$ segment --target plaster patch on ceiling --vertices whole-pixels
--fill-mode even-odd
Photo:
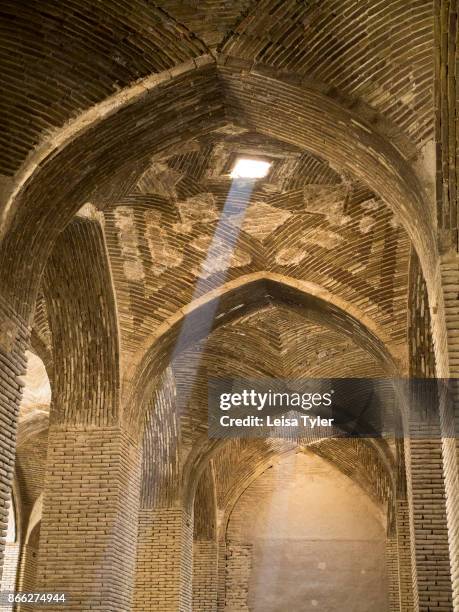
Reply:
[[[174,230],[178,233],[189,233],[195,224],[200,223],[208,223],[219,219],[219,213],[215,203],[215,196],[211,193],[207,192],[195,195],[183,201],[177,203],[177,207],[181,218],[181,222],[174,225]]]
[[[331,250],[337,247],[344,241],[344,237],[337,233],[327,229],[316,228],[303,238],[301,242],[306,245],[315,245],[328,250]]]
[[[210,237],[202,237],[195,240],[193,246],[202,252],[207,251],[212,242],[212,257],[207,257],[200,266],[196,266],[193,271],[196,276],[200,278],[207,278],[216,273],[225,271],[232,268],[237,268],[245,266],[251,263],[251,255],[238,246],[231,254],[228,250],[228,246],[222,242],[215,241]]]
[[[315,185],[306,185],[303,189],[303,196],[305,211],[312,214],[324,215],[332,225],[343,226],[352,219],[344,213],[345,203],[347,195],[348,189],[346,185],[329,186]]]
[[[194,239],[190,244],[190,246],[200,252],[207,252],[210,245],[212,241],[212,236],[210,235],[201,235]]]
[[[177,195],[176,188],[177,183],[182,179],[183,175],[175,170],[169,167],[168,164],[162,161],[155,161],[143,174],[137,183],[137,187],[140,192],[146,194],[156,194],[163,197],[176,199]]]
[[[234,225],[241,226],[242,230],[257,239],[261,241],[266,238],[285,223],[293,214],[288,211],[276,208],[263,202],[255,202],[250,205],[246,211],[232,217],[231,221]]]
[[[115,225],[119,231],[118,236],[120,249],[123,256],[123,268],[126,279],[135,282],[142,281],[145,277],[141,254],[139,248],[134,212],[131,207],[123,206],[119,206],[114,210]]]
[[[249,131],[247,128],[237,125],[231,122],[225,125],[220,127],[215,130],[215,132],[230,136],[234,136],[243,134]]]
[[[144,215],[146,226],[145,232],[152,260],[152,271],[155,276],[158,276],[169,268],[179,266],[183,260],[183,256],[181,252],[171,244],[167,231],[161,224],[161,212],[153,210],[147,210]]]
[[[376,219],[373,217],[368,215],[363,217],[362,217],[359,224],[359,229],[362,234],[366,234],[369,233],[376,223]]]
[[[304,246],[295,246],[291,247],[286,247],[281,249],[276,255],[275,259],[278,264],[283,266],[286,265],[296,265],[300,263],[305,258],[307,253],[303,247]]]
[[[371,199],[365,201],[361,203],[361,207],[370,212],[376,211],[380,206],[380,202],[375,198],[371,198]]]

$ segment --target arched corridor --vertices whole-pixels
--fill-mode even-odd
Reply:
[[[42,602],[39,609],[81,612],[459,612],[459,455],[457,446],[459,351],[459,230],[457,173],[459,165],[458,8],[456,0],[157,0],[5,0],[1,7],[0,262],[0,610],[26,612],[38,608],[20,594],[62,594],[64,600]],[[382,435],[359,431],[348,419],[292,432],[284,424],[269,431],[215,430],[215,414],[236,415],[235,406],[218,407],[215,389],[224,382],[232,392],[261,383],[293,393],[296,384],[344,385],[337,414],[364,401],[363,388],[383,379],[395,396],[365,400],[384,422]],[[423,421],[422,401],[412,392],[417,379],[442,381]]]

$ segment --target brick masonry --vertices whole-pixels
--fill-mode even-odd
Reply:
[[[181,508],[156,508],[154,509],[140,509],[136,567],[133,611],[138,612],[192,612],[193,543],[193,518]]]
[[[397,549],[398,562],[399,604],[400,612],[412,612],[414,609],[413,594],[412,571],[411,543],[409,509],[409,505],[407,500],[396,500],[396,527]]]
[[[455,609],[459,609],[459,440],[459,393],[457,380],[455,381],[452,390],[452,400],[444,411],[442,417],[443,427],[446,433],[443,442],[443,450],[447,503],[448,525],[452,564],[451,569],[453,585],[453,598]],[[459,258],[455,257],[445,257],[441,267],[447,332],[447,340],[450,374],[452,378],[459,378],[459,337],[458,333],[459,321],[459,308],[458,304],[459,288]]]
[[[388,537],[386,544],[386,561],[388,581],[389,599],[389,608],[390,612],[401,612],[399,573],[399,558],[398,543],[396,537]]]
[[[73,610],[130,610],[136,561],[135,604],[139,610],[208,610],[216,603],[211,578],[219,572],[218,609],[246,610],[252,551],[240,543],[220,541],[216,565],[214,497],[223,516],[239,492],[286,449],[280,446],[235,447],[220,458],[214,489],[199,481],[195,503],[181,507],[183,488],[192,499],[199,475],[214,450],[205,445],[205,383],[208,372],[290,375],[322,375],[365,376],[458,374],[458,298],[459,294],[457,176],[459,146],[457,68],[457,4],[454,0],[371,2],[365,0],[200,2],[126,0],[13,2],[6,0],[3,10],[0,67],[4,81],[0,149],[0,546],[3,550],[14,458],[17,419],[30,330],[33,349],[42,354],[53,388],[49,442],[46,425],[19,449],[16,467],[22,537],[26,532],[34,501],[43,489],[45,498],[40,538],[21,544],[19,579],[21,585],[70,588]],[[316,451],[358,482],[372,500],[387,506],[392,529],[387,545],[392,607],[402,612],[459,609],[459,480],[457,440],[412,440],[407,446],[408,501],[394,495],[393,478],[400,458],[388,450],[318,444]],[[238,238],[228,267],[220,252],[209,262],[205,257],[231,189],[230,167],[241,154],[266,155],[272,162],[271,176],[257,185],[239,223],[241,201],[235,196],[223,235]],[[205,308],[181,326],[195,299],[214,289],[219,300],[212,329]],[[226,296],[221,287],[252,275],[259,280]],[[439,429],[457,432],[456,415],[443,411]],[[182,403],[192,385],[191,403],[175,411],[175,390]],[[323,301],[300,287],[313,282]],[[167,385],[161,375],[174,356]],[[13,578],[8,562],[4,579]],[[173,354],[179,337],[181,355]]]
[[[116,428],[66,429],[52,428],[50,432],[38,563],[37,586],[47,591],[67,592],[70,600],[64,605],[52,606],[49,610],[130,610],[133,590],[140,486],[140,454],[134,442],[122,431]]]
[[[239,544],[228,542],[226,548],[225,579],[225,602],[223,610],[230,612],[249,612],[248,602],[249,584],[251,569],[252,545],[248,544]]]
[[[419,606],[420,612],[428,612],[433,609],[449,612],[453,611],[452,600],[451,567],[450,560],[443,467],[442,446],[440,435],[432,437],[431,430],[422,436],[419,431],[411,438],[409,451],[410,463],[408,486],[411,495],[412,521],[413,530],[412,537],[414,542],[416,579],[415,604]]]
[[[215,612],[217,608],[218,582],[218,550],[216,542],[203,540],[195,540],[193,543],[193,582],[192,605],[192,610],[206,612]]]
[[[36,580],[37,574],[37,567],[39,547],[39,540],[34,545],[31,543],[24,544],[22,547],[20,563],[18,570],[18,578],[17,585],[19,591],[33,592],[38,585]]]
[[[20,546],[19,542],[7,542],[5,546],[5,553],[2,577],[0,587],[0,591],[15,591],[17,584],[17,573],[20,551]],[[13,605],[10,605],[3,603],[0,607],[1,612],[13,612]]]
[[[25,351],[28,345],[29,333],[25,322],[0,298],[0,419],[1,425],[0,430],[0,572],[3,562],[3,552],[8,523],[10,492],[14,471],[14,464],[17,420],[23,385],[20,378],[25,372],[26,366]]]

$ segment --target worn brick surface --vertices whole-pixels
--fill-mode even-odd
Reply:
[[[125,433],[116,428],[68,429],[51,428],[49,436],[47,469],[36,586],[47,591],[68,592],[69,602],[48,609],[130,611],[134,577],[140,479],[140,456],[137,447]]]
[[[247,611],[253,549],[225,535],[236,500],[277,460],[308,447],[359,484],[387,521],[387,564],[391,612],[459,611],[459,480],[456,412],[441,402],[437,436],[405,440],[407,458],[394,441],[322,440],[320,432],[301,440],[238,441],[229,443],[207,439],[207,379],[216,375],[250,377],[457,376],[459,303],[458,224],[458,13],[456,0],[221,1],[76,0],[6,0],[1,8],[0,267],[0,547],[3,551],[12,478],[18,510],[19,587],[70,590],[72,610]],[[27,347],[40,357],[51,385],[52,405],[20,406]],[[232,165],[240,156],[260,156],[272,162],[270,173],[248,194],[230,179]],[[3,581],[13,581],[15,572],[8,560]],[[14,467],[14,449],[19,412],[18,447]],[[400,491],[399,475],[408,479]]]
[[[139,519],[134,601],[132,609],[138,612],[148,611],[167,612],[192,612],[193,532],[192,517],[180,508],[157,508],[155,509],[141,509]]]

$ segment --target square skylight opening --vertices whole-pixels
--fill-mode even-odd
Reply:
[[[271,167],[271,163],[260,159],[242,158],[238,158],[231,173],[231,178],[260,179],[266,177]]]

